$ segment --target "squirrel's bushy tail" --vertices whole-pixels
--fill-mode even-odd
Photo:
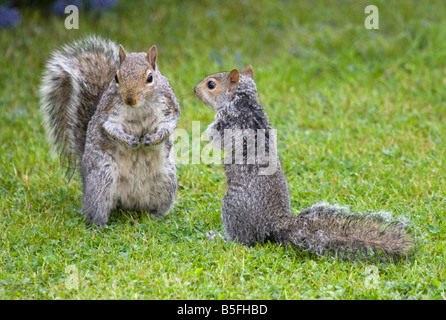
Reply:
[[[371,215],[363,215],[351,213],[345,208],[323,204],[317,204],[292,217],[284,217],[276,227],[276,240],[284,245],[290,245],[298,249],[304,249],[317,254],[328,254],[335,255],[341,258],[354,258],[360,256],[370,258],[375,257],[379,260],[385,260],[389,258],[394,260],[409,255],[413,248],[413,240],[406,232],[403,222],[387,222],[381,217],[375,214]]]
[[[107,88],[119,66],[118,47],[116,43],[95,36],[91,36],[73,42],[54,52],[46,65],[40,88],[40,106],[47,128],[49,139],[61,154],[63,161],[67,160],[69,168],[76,167],[84,149],[87,126],[103,93]]]

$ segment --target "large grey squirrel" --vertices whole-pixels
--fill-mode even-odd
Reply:
[[[118,208],[140,211],[147,211],[152,215],[166,215],[173,206],[177,187],[176,170],[174,160],[171,135],[175,129],[180,116],[180,108],[167,78],[162,75],[157,65],[157,48],[153,45],[147,52],[133,53],[126,53],[125,49],[112,41],[90,36],[73,42],[54,52],[47,63],[40,88],[41,98],[41,110],[48,128],[49,139],[61,153],[63,162],[71,168],[80,168],[83,187],[83,212],[88,222],[100,227],[105,226],[113,209]]]
[[[212,74],[203,79],[194,89],[195,93],[207,106],[216,111],[215,120],[207,129],[209,139],[215,142],[218,148],[228,151],[229,156],[224,160],[224,168],[226,176],[227,190],[224,196],[221,211],[226,238],[250,246],[270,240],[285,246],[289,245],[297,249],[304,249],[320,255],[324,254],[335,255],[342,258],[356,256],[398,259],[412,252],[413,240],[402,223],[386,221],[377,214],[367,215],[350,213],[346,208],[321,203],[312,206],[293,216],[290,207],[290,197],[285,177],[280,164],[279,158],[275,152],[275,140],[270,136],[271,128],[268,118],[258,100],[256,86],[253,80],[253,69],[249,65],[241,73],[236,69],[231,71]],[[259,157],[253,162],[248,162],[248,140],[240,140],[242,151],[242,162],[237,161],[234,157],[236,146],[234,137],[228,138],[228,134],[234,135],[237,130],[251,130],[255,135],[254,145],[265,141],[266,155],[272,159],[275,170],[266,174],[267,164]],[[265,136],[261,141],[259,133]],[[224,142],[229,141],[229,147]],[[252,150],[258,150],[256,145]]]

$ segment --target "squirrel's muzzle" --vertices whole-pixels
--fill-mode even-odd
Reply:
[[[201,97],[200,93],[198,89],[198,85],[194,87],[194,92],[196,96],[200,99],[201,99]]]
[[[124,101],[126,105],[131,106],[135,106],[138,102],[136,98],[133,94],[129,94],[125,96]]]

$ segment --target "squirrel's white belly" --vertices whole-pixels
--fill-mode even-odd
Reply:
[[[165,163],[167,160],[164,153],[156,149],[164,147],[160,145],[155,147],[146,147],[142,146],[135,150],[126,149],[118,155],[114,164],[114,168],[117,172],[115,186],[116,198],[124,209],[137,210],[155,210],[159,202],[163,196],[162,192],[166,185],[169,181],[168,176],[168,165]]]

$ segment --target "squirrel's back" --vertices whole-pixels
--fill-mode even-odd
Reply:
[[[88,123],[93,115],[103,93],[109,85],[119,66],[118,45],[112,41],[93,36],[89,36],[65,46],[53,52],[51,57],[46,65],[40,88],[41,100],[41,108],[48,131],[49,138],[61,154],[63,160],[66,160],[69,167],[77,167],[84,148]]]

